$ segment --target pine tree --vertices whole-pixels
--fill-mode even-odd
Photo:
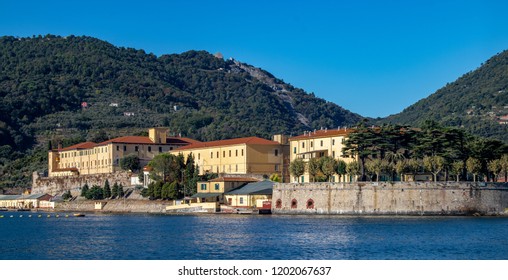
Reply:
[[[84,184],[81,190],[81,196],[87,198],[88,200],[89,187],[87,183],[85,183],[85,186]]]
[[[115,182],[112,189],[112,197],[115,198],[119,198],[119,187],[117,182]]]
[[[109,184],[109,180],[108,182],[107,178],[104,184],[103,193],[103,198],[110,198],[112,196],[111,189]]]

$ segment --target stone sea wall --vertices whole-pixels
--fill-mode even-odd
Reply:
[[[166,206],[173,204],[171,202],[163,201],[137,200],[129,199],[119,199],[115,200],[100,200],[105,204],[102,210],[95,210],[95,201],[87,200],[79,200],[68,202],[61,202],[56,204],[55,209],[57,211],[78,212],[117,213],[166,213]]]
[[[126,187],[131,185],[130,178],[131,174],[127,172],[117,172],[110,174],[83,175],[75,176],[49,177],[39,177],[37,173],[33,173],[32,188],[32,193],[47,193],[53,195],[60,195],[70,189],[72,196],[79,196],[81,192],[81,188],[86,182],[91,187],[95,185],[103,186],[105,181],[108,180],[111,188],[115,182]]]
[[[360,182],[356,183],[336,183],[276,184],[273,191],[272,210],[273,214],[332,214],[355,215],[470,215],[478,213],[484,215],[505,215],[508,210],[508,184],[495,183],[449,182],[402,182],[390,183],[386,182],[372,183]]]

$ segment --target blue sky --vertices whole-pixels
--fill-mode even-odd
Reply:
[[[119,46],[141,49],[158,55],[184,52],[190,50],[205,50],[211,53],[221,52],[225,58],[232,57],[240,61],[265,69],[286,82],[364,116],[381,117],[400,112],[406,107],[431,94],[446,84],[475,69],[492,56],[508,48],[508,1],[443,1],[278,1],[274,0],[238,1],[215,0],[211,1],[188,0],[178,1],[37,1],[1,0],[0,5],[0,34],[24,37],[41,34],[93,36]]]

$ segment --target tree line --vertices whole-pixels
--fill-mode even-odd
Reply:
[[[416,175],[424,173],[432,174],[433,181],[444,180],[471,180],[496,181],[504,175],[505,181],[508,173],[508,147],[502,141],[474,136],[461,129],[442,126],[433,121],[426,121],[421,128],[413,128],[397,125],[385,125],[377,127],[369,127],[363,122],[356,126],[345,141],[342,152],[343,156],[354,158],[349,163],[326,156],[319,158],[311,158],[306,162],[300,158],[290,163],[290,173],[295,177],[299,178],[307,171],[312,181],[328,181],[335,173],[341,177],[347,175],[360,181],[377,181],[381,180],[390,181],[403,180],[407,177],[416,180]]]
[[[143,189],[142,196],[152,199],[164,199],[173,200],[191,196],[197,192],[197,181],[205,181],[217,177],[215,173],[206,174],[202,176],[199,175],[199,169],[192,153],[188,155],[186,160],[182,153],[175,155],[163,153],[156,156],[147,164],[151,174],[149,176],[151,181],[146,189]]]
[[[108,180],[106,180],[103,187],[96,185],[89,187],[87,183],[81,187],[81,196],[87,199],[96,200],[107,199],[112,198],[110,199],[123,198],[125,195],[124,188],[122,184],[115,182],[112,188],[111,188]]]

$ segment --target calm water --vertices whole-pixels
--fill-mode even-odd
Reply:
[[[163,259],[167,260],[186,259],[354,259],[508,259],[508,218],[466,217],[388,217],[294,216],[207,215],[197,216],[132,215],[100,215],[88,214],[82,218],[71,217],[67,218],[46,217],[38,218],[33,213],[0,212],[5,217],[0,219],[0,259],[137,259]]]

